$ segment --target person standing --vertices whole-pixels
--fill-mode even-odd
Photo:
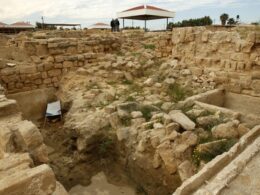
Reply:
[[[119,26],[120,28],[120,23],[118,19],[115,20],[116,31],[119,32],[120,31],[119,28],[120,30]]]
[[[116,20],[112,19],[110,24],[111,26],[111,32],[114,32],[115,30],[115,21]]]

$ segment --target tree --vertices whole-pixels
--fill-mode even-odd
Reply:
[[[235,22],[234,18],[229,18],[227,24],[232,25],[236,24],[236,20]]]
[[[229,17],[229,15],[225,13],[223,13],[220,17],[220,18],[222,25],[226,25],[226,23]]]
[[[167,30],[168,29],[172,29],[174,27],[180,27],[197,26],[203,26],[212,25],[213,21],[212,20],[209,16],[204,16],[206,17],[200,18],[185,20],[181,21],[183,22],[172,23],[172,22],[168,24]]]

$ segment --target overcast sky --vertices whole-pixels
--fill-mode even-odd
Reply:
[[[241,20],[244,22],[251,22],[260,21],[260,0],[0,0],[0,22],[11,23],[18,21],[30,21],[33,25],[37,21],[41,21],[41,16],[44,16],[45,22],[80,23],[85,27],[97,22],[104,22],[108,23],[112,18],[116,17],[116,13],[123,10],[146,3],[147,4],[174,11],[176,12],[175,22],[185,19],[202,17],[208,15],[214,20],[216,24],[220,23],[219,17],[223,12],[228,13],[232,17],[236,17],[236,15],[240,15]],[[148,21],[148,28],[157,29],[165,28],[166,23],[164,20]],[[143,22],[134,21],[134,26],[143,26]],[[132,21],[128,21],[125,25],[132,25]]]

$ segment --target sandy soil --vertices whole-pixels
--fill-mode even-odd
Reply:
[[[126,186],[119,186],[108,183],[105,175],[104,172],[99,172],[98,174],[93,177],[92,176],[91,183],[89,186],[84,186],[78,185],[72,188],[69,192],[70,195],[134,195],[136,194],[134,189],[130,187]]]

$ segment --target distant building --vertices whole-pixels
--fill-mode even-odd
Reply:
[[[90,26],[89,25],[89,29],[98,29],[102,30],[111,29],[111,26],[107,24],[103,23],[97,23],[95,24],[94,24]]]
[[[30,31],[34,30],[35,27],[28,22],[17,22],[10,25],[0,22],[0,33],[2,33],[13,34],[18,33],[22,31]]]
[[[7,24],[0,22],[0,28],[3,27],[5,27]]]

